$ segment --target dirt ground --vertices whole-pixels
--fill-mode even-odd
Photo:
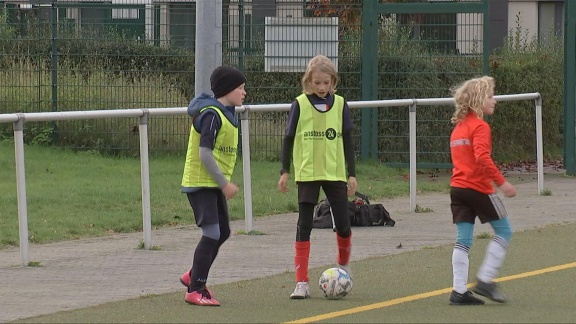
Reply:
[[[32,244],[29,249],[30,260],[41,263],[39,267],[22,267],[19,248],[0,250],[0,322],[134,298],[146,295],[184,291],[179,282],[179,276],[190,267],[194,248],[200,237],[200,230],[192,226],[152,231],[152,245],[158,249],[150,250],[138,249],[143,234],[120,234],[108,237],[38,245]],[[354,261],[454,243],[455,230],[451,220],[448,194],[419,194],[416,203],[430,212],[417,214],[409,209],[409,197],[381,201],[396,222],[396,227],[366,227],[353,229],[352,267]],[[233,235],[223,247],[213,267],[209,281],[211,285],[267,276],[292,271],[296,213],[254,218],[252,227],[264,235]],[[538,194],[536,177],[532,174],[510,172],[507,176],[518,188],[517,198],[503,198],[515,232],[556,223],[576,223],[576,178],[563,176],[562,172],[554,172],[545,175],[544,187],[552,194],[548,196]],[[312,231],[311,267],[334,264],[335,246],[334,232],[322,229]],[[234,221],[231,226],[234,232],[245,230],[245,221]],[[477,225],[476,233],[491,232],[488,225]],[[334,253],[326,253],[326,247],[334,248]],[[374,242],[379,242],[380,249],[373,249]]]

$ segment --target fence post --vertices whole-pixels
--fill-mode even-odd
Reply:
[[[567,175],[576,176],[576,83],[576,15],[576,4],[572,1],[564,1],[565,11],[564,53],[564,110],[564,164]]]
[[[377,50],[378,38],[378,27],[377,14],[375,8],[377,1],[363,1],[362,6],[362,65],[361,69],[362,89],[362,100],[377,100],[378,76],[378,54]],[[377,121],[377,109],[371,108],[361,110],[361,137],[360,158],[364,160],[372,157],[377,158],[377,153],[374,147],[377,146],[377,135],[372,134],[378,130],[372,128]]]
[[[245,23],[244,0],[239,0],[238,4],[239,16],[239,22],[238,53],[238,67],[242,72],[244,69],[244,48],[245,34],[246,28]]]
[[[51,24],[51,89],[51,103],[52,111],[58,111],[58,51],[57,47],[58,29],[58,9],[55,1],[52,1],[51,6],[51,16],[50,20]],[[57,125],[53,120],[52,125],[52,144],[56,144],[58,140]]]
[[[211,1],[196,1],[196,35],[195,58],[195,84],[194,88],[196,96],[203,92],[207,93],[211,93],[210,81],[209,78],[213,70],[218,66],[222,64],[222,0],[215,0]]]
[[[488,0],[482,0],[483,12],[483,47],[482,52],[483,50],[482,61],[482,67],[483,75],[489,75],[490,71],[489,70],[490,46],[490,41],[489,39],[491,22],[490,19],[490,13]]]

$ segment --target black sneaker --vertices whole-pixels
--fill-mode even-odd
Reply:
[[[507,299],[502,293],[498,291],[496,284],[494,282],[488,283],[478,280],[476,285],[473,289],[474,292],[480,295],[488,298],[496,302],[502,303],[506,303]]]
[[[472,292],[468,291],[464,292],[466,293],[461,294],[453,290],[450,297],[450,305],[482,305],[486,302],[478,298],[473,296]]]

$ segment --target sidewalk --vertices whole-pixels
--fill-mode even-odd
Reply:
[[[145,295],[185,291],[179,282],[179,276],[190,267],[194,249],[200,237],[200,230],[193,226],[152,231],[152,244],[160,250],[137,250],[142,239],[141,233],[115,235],[110,237],[29,246],[30,260],[40,262],[41,267],[22,267],[19,248],[0,250],[0,322],[139,297]],[[428,213],[416,213],[409,211],[409,197],[382,201],[396,223],[396,227],[354,227],[352,261],[404,252],[434,246],[453,244],[456,230],[451,222],[448,194],[422,194],[416,197],[418,206],[433,209]],[[212,269],[208,284],[212,285],[278,274],[292,270],[296,214],[284,214],[254,218],[253,228],[266,235],[233,235],[223,247]],[[557,175],[551,176],[546,175],[544,187],[552,192],[551,196],[538,196],[536,180],[517,185],[518,195],[512,199],[503,199],[515,232],[554,223],[576,222],[576,179]],[[312,233],[311,267],[334,265],[336,250],[334,233],[328,229],[315,229]],[[232,222],[232,232],[245,230],[244,220]],[[492,232],[488,225],[476,226],[476,232]]]

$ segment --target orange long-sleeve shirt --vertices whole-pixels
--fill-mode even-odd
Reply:
[[[457,123],[450,136],[450,147],[453,170],[451,178],[450,185],[454,187],[473,189],[483,193],[489,194],[495,192],[492,182],[499,186],[503,184],[506,180],[491,158],[492,145],[491,138],[491,127],[482,119],[477,117],[474,113],[470,113],[461,121]]]

